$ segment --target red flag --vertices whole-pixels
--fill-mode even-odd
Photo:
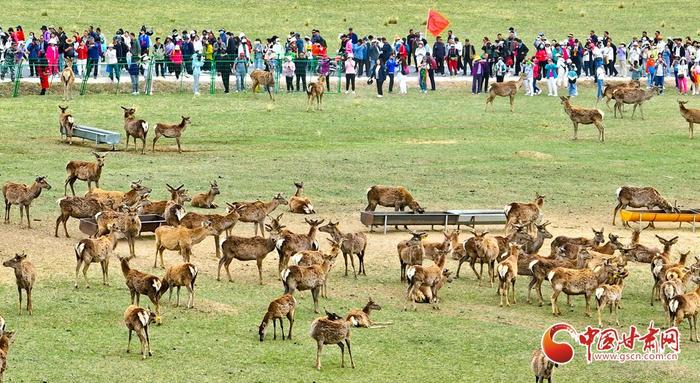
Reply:
[[[431,33],[434,36],[440,35],[449,25],[449,20],[442,15],[438,12],[433,10],[429,10],[428,14],[427,23],[427,31]]]

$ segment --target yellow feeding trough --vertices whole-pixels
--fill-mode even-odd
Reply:
[[[695,210],[691,209],[687,210],[681,210],[680,212],[668,213],[661,210],[626,210],[624,209],[620,211],[620,218],[625,222],[674,222],[683,223],[681,222],[691,223],[693,227],[693,231],[695,231],[695,223],[700,221],[700,210]]]

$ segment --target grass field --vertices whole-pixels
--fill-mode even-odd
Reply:
[[[69,104],[78,123],[123,132],[120,105],[138,107],[137,115],[151,123],[176,122],[182,114],[193,120],[183,139],[184,154],[179,155],[173,141],[161,138],[156,153],[119,150],[108,155],[101,185],[108,190],[126,190],[129,181],[141,178],[157,199],[166,198],[165,183],[186,185],[191,192],[202,191],[215,178],[223,191],[217,202],[270,198],[279,191],[291,195],[294,181],[303,180],[320,218],[339,220],[347,230],[363,230],[356,213],[366,205],[365,190],[372,184],[405,185],[428,210],[478,207],[499,208],[509,202],[530,200],[536,191],[546,195],[545,218],[552,221],[553,235],[590,234],[589,226],[610,227],[615,188],[623,184],[652,185],[681,206],[700,206],[697,168],[694,158],[699,143],[689,140],[672,91],[645,104],[645,120],[614,120],[606,110],[606,143],[597,142],[594,127],[582,126],[577,143],[571,140],[572,127],[557,98],[516,98],[516,114],[509,113],[505,99],[496,100],[495,112],[483,112],[484,97],[468,95],[463,87],[452,86],[423,97],[411,88],[408,96],[375,99],[373,89],[361,85],[357,95],[327,95],[324,112],[305,113],[305,96],[280,94],[275,102],[248,94],[192,97],[188,94],[145,96],[105,95],[78,97]],[[402,312],[403,284],[399,283],[395,246],[407,233],[370,234],[366,278],[343,278],[341,260],[331,272],[329,298],[320,305],[338,313],[363,305],[369,295],[384,308],[372,318],[395,323],[389,328],[351,331],[356,370],[340,369],[338,347],[325,346],[322,373],[314,370],[315,345],[307,333],[314,317],[310,293],[299,299],[293,342],[258,341],[257,327],[269,301],[283,292],[276,276],[277,255],[269,255],[264,267],[265,286],[258,286],[254,263],[232,262],[233,283],[216,281],[216,261],[210,238],[195,248],[194,262],[201,268],[194,310],[164,306],[162,326],[151,328],[154,357],[142,362],[136,353],[125,354],[127,333],[121,319],[130,297],[115,259],[110,270],[111,288],[99,285],[99,265],[93,265],[89,273],[92,289],[73,290],[74,245],[81,236],[74,220],[69,221],[70,239],[52,237],[67,160],[92,158],[90,145],[65,146],[58,138],[58,95],[1,100],[0,180],[29,182],[37,175],[46,175],[53,187],[32,204],[33,230],[19,228],[17,208],[12,209],[12,225],[0,225],[0,255],[3,259],[25,249],[40,273],[34,296],[35,316],[17,315],[15,286],[11,269],[0,272],[0,313],[19,335],[10,351],[6,382],[121,381],[144,379],[151,381],[348,381],[524,381],[531,378],[528,366],[531,350],[538,347],[543,330],[556,322],[548,307],[524,304],[526,277],[517,279],[518,305],[499,309],[494,289],[478,286],[470,269],[462,269],[461,278],[442,289],[440,312],[421,305],[416,312]],[[642,31],[670,26],[674,13],[653,12],[642,4],[610,2],[522,3],[494,11],[485,4],[468,4],[470,12],[448,13],[459,3],[452,1],[434,5],[452,17],[458,35],[491,35],[512,25],[529,35],[539,30],[543,19],[551,20],[551,34],[604,28],[627,37]],[[236,26],[252,35],[299,29],[344,30],[346,25],[392,35],[420,25],[426,8],[420,4],[390,8],[377,2],[362,7],[350,3],[313,15],[312,1],[278,5],[289,13],[289,22],[262,18],[272,12],[272,4],[238,6],[251,16],[237,19]],[[229,25],[220,13],[203,11],[200,4],[182,3],[175,12],[150,3],[123,2],[124,14],[64,10],[64,0],[29,7],[14,0],[2,6],[31,30],[44,24],[71,26],[88,23],[114,29],[147,13],[159,30],[170,30],[172,25],[198,27]],[[689,334],[684,323],[681,359],[673,363],[585,364],[579,347],[574,362],[555,371],[555,381],[579,382],[600,381],[631,382],[699,380],[700,346],[687,342]],[[621,325],[645,327],[650,320],[663,324],[662,308],[648,303],[651,280],[647,265],[633,265],[626,286]],[[678,249],[698,252],[697,237],[687,227],[677,232],[675,225],[664,225],[655,232],[643,234],[643,243],[658,245],[652,234],[681,237]],[[152,267],[153,239],[149,235],[137,241],[137,269],[163,275]],[[564,310],[563,320],[580,329],[596,321],[583,316],[583,298],[574,297],[575,311]],[[285,214],[283,221],[295,231],[307,230],[302,217]],[[584,87],[574,104],[593,106],[593,89]],[[252,225],[238,223],[235,234],[252,235]],[[542,16],[543,8],[555,13],[563,7],[562,17]],[[384,20],[395,15],[400,24],[383,27]],[[176,253],[166,253],[167,265],[177,262]],[[664,34],[696,34],[675,28]],[[120,244],[115,253],[127,255],[126,245]],[[614,231],[629,239],[629,232],[617,227]],[[670,10],[679,2],[656,4]],[[614,11],[617,26],[606,24]],[[82,194],[87,187],[79,182],[75,190]],[[231,6],[209,2],[206,7]],[[194,25],[188,19],[200,12]]]

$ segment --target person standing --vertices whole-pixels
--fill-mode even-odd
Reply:
[[[204,58],[202,53],[196,53],[193,57],[192,63],[193,77],[193,92],[195,96],[200,96],[199,88],[200,76],[202,68],[204,64]]]
[[[666,63],[661,55],[659,55],[657,60],[655,64],[654,81],[654,85],[659,89],[659,93],[663,95],[664,89],[664,76],[666,75],[667,67]]]
[[[259,70],[263,70],[264,66],[263,53],[263,46],[259,38],[256,38],[254,42],[253,49],[254,64],[254,68]]]
[[[556,96],[558,95],[556,82],[557,78],[557,65],[552,62],[552,59],[548,59],[547,63],[545,66],[545,78],[547,79],[548,91],[548,96]]]
[[[294,91],[293,83],[295,72],[295,65],[290,56],[286,56],[285,61],[282,66],[282,74],[285,78],[286,86],[286,90],[288,94]]]
[[[534,96],[533,79],[534,81],[533,63],[529,60],[527,58],[523,64],[522,70],[525,76],[525,84],[526,88],[525,93],[526,96]]]
[[[463,49],[464,75],[472,74],[472,67],[475,60],[474,58],[475,54],[475,50],[473,45],[471,44],[469,39],[465,39]],[[468,67],[469,72],[466,71]]]
[[[357,76],[361,76],[364,72],[363,69],[364,69],[366,50],[366,46],[361,39],[358,43],[353,45],[353,55],[354,59],[353,60],[356,64],[356,70]]]
[[[346,87],[345,94],[349,93],[350,86],[354,95],[355,93],[355,86],[356,68],[353,56],[354,55],[349,53],[344,63],[344,67],[346,75],[345,74],[346,80]]]
[[[436,88],[435,83],[435,71],[437,67],[437,65],[436,61],[431,55],[428,51],[426,54],[426,58],[428,65],[428,75],[430,82],[431,87],[431,91],[435,91]]]
[[[427,78],[429,65],[427,62],[427,57],[423,55],[423,61],[420,63],[418,71],[419,77],[419,85],[421,92],[421,93],[426,94],[427,92]]]
[[[460,57],[458,49],[454,42],[450,44],[450,45],[447,51],[447,63],[448,69],[450,76],[455,76],[457,73],[459,65],[459,59]]]
[[[469,65],[471,69],[470,72],[472,76],[472,94],[477,94],[481,93],[482,78],[484,74],[483,72],[483,68],[481,59],[475,59],[473,64]]]
[[[597,94],[597,102],[599,102],[603,97],[603,92],[604,84],[603,86],[605,75],[605,70],[603,66],[601,65],[596,68],[596,73],[595,71],[596,76]]]
[[[159,37],[157,37],[153,46],[153,53],[152,57],[155,62],[155,72],[156,76],[161,75],[159,76],[164,77],[165,73],[164,63],[165,57],[165,47],[161,42]]]
[[[31,39],[27,46],[28,57],[30,72],[30,77],[38,76],[38,70],[36,69],[39,53],[42,49],[38,41],[39,40],[29,38]]]
[[[113,82],[115,77],[118,83],[120,79],[120,72],[117,54],[114,48],[113,44],[109,44],[105,53],[105,60],[107,64],[107,71],[111,82]]]
[[[397,72],[398,64],[395,57],[395,55],[392,51],[386,63],[386,74],[389,79],[388,92],[391,93],[393,92],[394,81],[394,77]]]
[[[236,75],[236,93],[245,91],[245,77],[247,72],[248,60],[243,52],[239,52],[238,58],[234,63],[234,68]]]
[[[184,68],[187,74],[190,75],[192,74],[192,65],[191,63],[194,52],[194,46],[190,39],[189,34],[185,33],[183,36],[183,40],[180,46],[181,54],[181,67],[184,63]]]
[[[51,72],[48,66],[48,62],[46,59],[44,51],[40,50],[38,54],[37,61],[37,73],[39,77],[40,81],[41,90],[39,95],[45,95],[50,86],[49,79]]]
[[[79,42],[77,50],[76,48],[77,61],[78,77],[85,75],[88,57],[87,47],[85,39],[83,39]]]
[[[175,73],[176,79],[179,79],[180,75],[182,71],[183,63],[183,57],[180,45],[175,45],[171,54],[170,59],[173,65],[173,69]]]
[[[495,65],[495,70],[497,84],[503,82],[507,71],[507,67],[503,60],[503,57],[499,57],[498,60]]]
[[[139,95],[139,60],[138,56],[136,57],[132,57],[128,67],[128,74],[129,72],[132,88],[132,95]],[[136,44],[136,42],[133,43]]]
[[[377,97],[382,99],[383,95],[383,84],[386,79],[386,69],[381,60],[377,59],[377,60],[374,66],[375,70],[374,76],[376,80],[377,92]]]
[[[307,63],[305,57],[303,53],[299,53],[294,61],[295,66],[296,84],[296,90],[298,93],[302,88],[304,92],[308,91],[307,90],[306,83],[306,69]],[[300,88],[300,81],[304,87]]]
[[[577,90],[577,85],[576,83],[578,78],[576,70],[574,65],[570,64],[568,72],[566,78],[567,76],[568,84],[568,93],[570,97],[574,97],[578,95]]]
[[[227,94],[229,93],[229,84],[231,69],[231,64],[226,47],[220,47],[218,52],[215,58],[216,68],[221,75],[224,88],[224,93]]]
[[[627,65],[628,61],[628,57],[626,44],[621,42],[618,46],[617,49],[617,60],[619,61],[621,76],[623,77],[627,77],[628,73]]]
[[[441,75],[444,75],[444,62],[446,54],[446,50],[444,42],[442,40],[441,36],[437,36],[436,41],[433,45],[432,56],[436,63],[436,72]]]

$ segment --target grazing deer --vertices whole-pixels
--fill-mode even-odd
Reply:
[[[654,187],[642,187],[622,186],[616,190],[616,194],[618,202],[617,206],[614,209],[613,220],[612,224],[615,225],[616,216],[621,209],[626,209],[627,207],[638,208],[644,207],[651,210],[657,207],[664,211],[666,213],[679,212],[679,210],[671,205]],[[623,222],[624,226],[629,226],[627,222]],[[653,227],[653,221],[651,226]]]
[[[302,196],[303,192],[304,182],[298,182],[300,183],[295,183],[296,191],[294,195],[290,198],[288,203],[290,212],[300,214],[314,214],[316,213],[312,204],[309,198]]]
[[[285,269],[280,274],[286,294],[293,294],[297,290],[302,291],[307,290],[311,290],[312,296],[314,303],[314,312],[318,314],[318,301],[320,293],[325,290],[323,288],[327,280],[327,277],[333,265],[335,258],[330,259],[325,259],[321,265],[301,266],[292,265]]]
[[[590,299],[594,294],[596,288],[608,281],[615,272],[621,273],[620,267],[612,262],[612,260],[605,260],[603,264],[598,266],[592,270],[588,268],[580,269],[570,269],[561,267],[557,267],[549,272],[547,278],[551,282],[553,293],[551,299],[552,312],[554,316],[562,315],[557,304],[557,298],[562,291],[567,295],[584,295],[586,303],[586,316],[591,317]]]
[[[151,203],[143,208],[142,214],[153,214],[162,216],[165,218],[166,213],[175,205],[179,205],[182,207],[186,202],[191,201],[191,197],[188,194],[188,189],[183,189],[184,185],[181,184],[179,187],[175,188],[166,183],[167,190],[169,191],[171,196],[169,200],[151,201]]]
[[[426,232],[411,232],[412,238],[409,240],[400,241],[397,245],[397,249],[400,265],[400,278],[401,282],[406,281],[406,268],[415,265],[421,265],[422,263],[424,252],[424,247],[423,240],[428,237]]]
[[[130,351],[130,345],[132,337],[132,332],[135,332],[139,338],[141,346],[141,353],[142,359],[146,359],[146,351],[148,356],[152,356],[149,334],[148,333],[148,328],[150,324],[156,321],[156,314],[150,311],[150,309],[144,309],[135,305],[131,305],[125,310],[124,317],[124,322],[129,332],[129,339],[127,349],[128,354]]]
[[[121,107],[124,111],[124,127],[126,134],[126,142],[125,151],[128,150],[130,136],[134,138],[134,147],[136,147],[136,139],[140,139],[143,142],[141,154],[145,154],[146,137],[148,132],[149,126],[146,121],[135,117],[136,109],[134,108],[127,108]]]
[[[545,201],[545,196],[537,193],[533,202],[527,203],[522,203],[514,202],[509,204],[504,207],[504,213],[506,216],[506,225],[505,230],[508,235],[515,232],[516,224],[526,226],[529,232],[534,232],[535,228],[533,224],[542,218],[542,214],[541,210]]]
[[[66,238],[70,238],[66,226],[67,220],[72,217],[77,219],[88,218],[92,218],[97,214],[103,210],[102,204],[97,200],[91,197],[77,197],[64,197],[58,200],[58,204],[61,212],[56,220],[55,233],[55,237],[58,237],[58,232],[59,224],[63,223],[63,226]]]
[[[406,188],[400,186],[396,187],[373,185],[367,191],[367,196],[368,204],[364,211],[375,211],[377,206],[394,207],[394,211],[403,211],[407,207],[415,213],[423,214],[425,211]],[[404,228],[408,230],[408,227],[404,224]],[[398,230],[398,226],[394,227]]]
[[[535,383],[544,383],[545,379],[550,383],[552,382],[552,373],[554,368],[560,366],[548,359],[542,350],[538,348],[538,349],[533,350],[531,358],[530,366],[534,374],[536,379]]]
[[[72,99],[72,87],[74,83],[75,79],[75,75],[72,68],[73,60],[69,58],[65,58],[65,66],[61,73],[60,77],[64,90],[63,100],[66,101]]]
[[[92,190],[92,183],[94,182],[96,187],[99,188],[99,182],[106,154],[101,154],[94,152],[91,153],[96,157],[96,162],[90,162],[79,160],[73,160],[68,162],[66,166],[67,178],[64,185],[64,195],[67,195],[67,187],[70,186],[73,196],[75,196],[74,185],[76,180],[86,181],[88,184],[88,191]]]
[[[689,126],[689,138],[692,139],[694,138],[694,123],[700,123],[700,109],[690,109],[685,107],[685,105],[688,101],[677,100],[679,107],[681,116],[688,122]]]
[[[450,251],[439,251],[438,257],[434,265],[427,266],[417,265],[410,266],[406,271],[407,289],[404,304],[404,312],[407,308],[405,303],[410,300],[415,311],[417,309],[413,298],[414,292],[422,287],[426,287],[430,289],[432,294],[432,303],[434,309],[440,309],[437,305],[438,301],[437,297],[438,287],[438,283],[442,280],[444,267],[447,255]]]
[[[499,263],[496,269],[498,275],[500,296],[501,296],[499,306],[503,307],[503,302],[505,301],[506,306],[510,307],[510,303],[508,295],[512,285],[513,304],[517,303],[516,299],[515,286],[516,278],[518,274],[518,257],[521,251],[522,247],[516,244],[511,243],[509,246],[509,250],[508,257]]]
[[[191,212],[184,215],[180,221],[180,225],[192,229],[202,226],[203,221],[209,221],[217,233],[213,235],[216,255],[220,259],[220,235],[225,232],[229,236],[233,228],[240,218],[240,212],[246,205],[240,205],[235,209],[228,209],[227,215],[213,214],[202,214]]]
[[[164,269],[163,254],[163,250],[178,251],[182,257],[184,262],[189,263],[192,253],[192,247],[201,242],[208,236],[216,234],[216,230],[212,225],[210,221],[204,221],[202,226],[192,229],[182,226],[172,227],[174,226],[160,226],[155,230],[156,242],[156,251],[154,259],[154,268],[156,268],[158,259],[160,256],[160,267]]]
[[[230,209],[235,209],[239,205],[244,204],[245,208],[240,211],[240,222],[254,223],[254,235],[257,236],[259,228],[262,237],[264,237],[264,222],[266,217],[271,213],[280,205],[287,205],[287,201],[281,193],[278,193],[271,201],[267,202],[258,201],[252,202],[238,202],[231,204],[227,204]]]
[[[488,97],[487,97],[484,110],[486,111],[489,104],[490,104],[493,111],[493,101],[497,96],[504,97],[509,97],[510,101],[510,111],[514,113],[514,98],[517,94],[518,91],[523,84],[525,80],[525,74],[523,73],[518,80],[498,83],[493,83],[490,88]]]
[[[120,261],[122,272],[125,278],[126,285],[130,291],[131,297],[131,304],[139,305],[140,295],[146,295],[156,307],[156,323],[160,323],[160,317],[159,304],[161,295],[167,290],[168,285],[164,284],[159,277],[145,273],[130,267],[129,263],[130,257],[120,257]]]
[[[141,180],[131,182],[130,188],[127,192],[115,191],[108,191],[97,188],[94,188],[86,193],[84,197],[94,199],[100,203],[103,207],[105,209],[117,210],[123,206],[132,206],[138,203],[148,197],[152,191],[152,189],[141,184]],[[143,207],[142,214],[155,214],[150,212],[146,212],[147,208],[151,208],[155,202],[151,202],[151,203]]]
[[[75,273],[75,288],[78,288],[79,269],[83,264],[83,274],[87,288],[90,288],[87,276],[87,272],[91,263],[95,263],[99,262],[101,264],[103,280],[103,285],[109,286],[108,273],[109,260],[113,251],[116,247],[118,239],[118,227],[115,223],[110,228],[110,233],[94,239],[90,238],[83,239],[78,242],[74,248],[77,262]]]
[[[155,151],[155,145],[158,139],[162,136],[166,138],[175,138],[178,148],[178,153],[181,153],[180,139],[187,126],[191,122],[190,117],[181,116],[182,120],[179,124],[173,124],[157,123],[155,127],[155,136],[153,139],[152,147],[152,151]]]
[[[253,94],[256,95],[256,88],[259,86],[264,86],[270,97],[271,101],[275,101],[272,93],[272,89],[275,83],[274,78],[272,72],[258,69],[252,71],[249,75],[252,81],[251,89]]]
[[[604,133],[605,129],[603,124],[604,114],[600,109],[594,108],[593,109],[573,106],[570,101],[568,96],[560,96],[561,104],[564,105],[564,109],[567,114],[573,123],[574,131],[573,139],[577,141],[578,125],[582,124],[586,125],[590,124],[594,124],[598,130],[599,141],[604,142]]]
[[[62,134],[65,132],[66,138],[66,142],[70,145],[72,145],[73,130],[75,126],[74,118],[71,113],[66,112],[69,107],[59,106],[60,111],[59,116],[59,129]]]
[[[613,94],[616,90],[625,88],[636,89],[640,89],[640,84],[639,80],[631,80],[628,82],[613,84],[609,83],[605,84],[603,91],[603,97],[605,100],[606,105],[609,111],[612,111],[609,104],[610,101],[613,100]],[[600,99],[596,100],[596,105],[600,100]]]
[[[576,237],[558,236],[552,241],[550,245],[551,249],[550,253],[550,257],[554,257],[557,253],[559,248],[563,246],[570,245],[576,245],[582,247],[595,247],[605,243],[604,228],[597,230],[595,228],[591,228],[594,234],[593,238],[589,239],[584,237]],[[575,255],[569,259],[575,258]]]
[[[319,227],[318,231],[328,233],[334,241],[341,243],[341,250],[343,254],[345,266],[345,276],[349,275],[347,266],[349,257],[352,266],[354,277],[356,278],[357,274],[366,275],[364,260],[367,243],[367,238],[365,234],[360,232],[354,233],[344,233],[339,230],[339,221],[335,223],[329,221],[326,225]],[[357,254],[359,271],[355,272],[354,257]]]
[[[186,306],[188,309],[194,307],[194,289],[196,280],[198,273],[197,267],[191,263],[182,263],[182,264],[170,266],[162,279],[163,286],[161,289],[161,295],[169,288],[169,295],[168,304],[171,300],[173,287],[177,287],[176,300],[176,307],[179,307],[180,295],[180,289],[183,285],[188,291],[189,295],[188,302]]]
[[[142,203],[149,203],[145,201],[130,207],[124,206],[121,212],[110,210],[103,210],[94,215],[97,226],[97,231],[94,236],[97,237],[108,234],[110,225],[116,224],[123,237],[127,239],[127,243],[129,248],[130,257],[135,257],[135,240],[140,234],[142,225],[139,215],[142,208]]]
[[[32,296],[32,292],[36,277],[36,272],[32,263],[27,260],[27,254],[23,252],[21,253],[17,253],[14,257],[3,262],[3,266],[14,269],[14,270],[19,298],[19,316],[22,312],[22,290],[26,290],[27,300],[26,308],[30,316],[33,314]]]
[[[211,181],[209,191],[205,193],[199,193],[195,194],[192,198],[191,205],[194,207],[200,208],[213,209],[219,206],[213,203],[216,196],[220,194],[220,190],[216,181]]]
[[[618,89],[613,92],[613,99],[615,100],[614,111],[614,118],[616,118],[618,110],[620,112],[621,118],[624,118],[622,110],[622,104],[634,104],[632,118],[633,119],[637,107],[639,107],[642,120],[644,120],[642,105],[644,102],[650,100],[655,94],[659,94],[659,88],[655,86],[650,89],[646,90],[630,88],[626,88]]]
[[[23,216],[23,210],[26,211],[27,224],[27,228],[31,230],[31,221],[29,215],[29,208],[32,202],[35,198],[39,197],[43,189],[50,190],[51,186],[46,180],[46,176],[41,176],[36,178],[33,184],[29,186],[25,184],[21,184],[7,181],[4,185],[2,189],[5,205],[5,212],[4,223],[9,224],[10,222],[10,210],[12,205],[19,205],[20,213],[20,225],[21,227]]]
[[[229,282],[233,282],[230,274],[229,267],[233,259],[244,261],[250,261],[255,260],[257,264],[259,279],[259,284],[263,285],[262,270],[262,265],[263,261],[268,254],[276,249],[276,239],[271,237],[267,238],[256,236],[251,238],[234,236],[228,236],[221,245],[222,256],[219,260],[217,275],[217,281],[220,281],[221,267],[225,267]]]
[[[337,314],[326,311],[326,316],[317,318],[312,322],[311,327],[310,335],[317,343],[316,369],[320,371],[321,367],[321,356],[323,345],[332,344],[337,344],[341,350],[341,368],[344,368],[344,341],[347,346],[350,358],[351,366],[354,370],[355,366],[352,356],[350,341],[350,322],[338,316]]]
[[[308,84],[307,90],[308,102],[307,112],[311,111],[314,99],[315,99],[316,103],[316,110],[322,111],[322,100],[325,88],[325,76],[322,75],[318,77],[317,82],[312,82]]]
[[[285,294],[272,301],[271,301],[258,329],[260,342],[263,342],[265,337],[268,324],[271,319],[273,323],[273,340],[276,339],[276,324],[279,320],[283,340],[287,339],[292,341],[292,330],[294,322],[295,311],[297,303],[296,299],[290,294]],[[283,320],[286,316],[289,322],[289,330],[287,338],[285,338]]]
[[[4,319],[0,318],[2,321],[2,328],[0,331],[0,382],[2,382],[4,374],[7,368],[7,363],[9,350],[10,346],[14,343],[16,336],[16,331],[6,331],[5,328]]]
[[[381,311],[381,306],[374,302],[370,296],[367,304],[361,309],[352,309],[345,315],[345,320],[351,323],[353,327],[364,328],[381,328],[386,326],[393,323],[391,322],[375,322],[370,319],[369,316],[373,310]]]
[[[678,327],[683,321],[687,317],[690,328],[690,341],[700,342],[698,337],[697,318],[698,314],[700,311],[700,277],[695,276],[691,279],[699,286],[694,291],[681,295],[676,296],[669,301],[669,305],[670,319],[674,326]]]

